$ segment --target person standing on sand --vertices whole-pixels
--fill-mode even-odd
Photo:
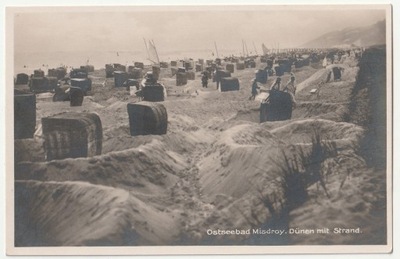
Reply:
[[[291,74],[290,72],[291,77],[289,81],[284,88],[283,91],[286,91],[293,94],[294,96],[296,91],[295,81],[295,77],[293,71]]]
[[[202,83],[202,87],[208,88],[208,77],[207,72],[204,71],[202,74],[202,78],[201,79]]]
[[[294,73],[291,73],[291,77],[289,81],[285,87],[284,87],[283,91],[285,91],[289,93],[291,97],[292,103],[295,107],[296,103],[295,96],[296,89],[295,82],[295,78]]]
[[[327,58],[326,56],[323,60],[322,64],[323,68],[326,68],[327,66]]]
[[[274,83],[270,88],[270,90],[278,90],[278,91],[280,90],[281,78],[279,77],[277,77]]]
[[[214,73],[214,77],[216,82],[216,87],[217,91],[219,89],[220,81],[220,75],[221,77],[219,70],[218,66],[217,66]]]
[[[253,79],[253,80],[251,92],[251,97],[250,95],[249,100],[255,100],[255,98],[258,92],[257,93],[257,89],[260,89],[260,87],[258,86],[256,78]]]

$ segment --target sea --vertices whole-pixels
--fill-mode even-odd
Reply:
[[[93,65],[97,69],[105,68],[105,64],[110,64],[117,63],[128,66],[134,64],[134,62],[142,62],[146,65],[153,64],[148,58],[146,51],[53,51],[49,52],[42,51],[38,52],[18,52],[14,53],[14,75],[21,73],[32,74],[35,69],[40,69],[47,73],[48,69],[60,67],[66,67],[69,72],[73,68],[78,68],[84,65]],[[160,61],[169,62],[173,60],[179,60],[192,58],[193,60],[204,59],[215,59],[217,56],[212,50],[190,50],[186,51],[172,51],[159,53],[159,57]],[[238,55],[239,54],[229,50],[221,51],[220,50],[219,57],[234,55]]]

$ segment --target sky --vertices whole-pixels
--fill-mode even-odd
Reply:
[[[154,40],[159,52],[168,51],[214,49],[214,41],[220,49],[242,51],[242,39],[246,42],[248,49],[253,50],[253,44],[261,52],[262,42],[269,48],[281,48],[296,47],[327,32],[338,30],[348,27],[367,26],[385,18],[385,12],[381,10],[340,7],[336,9],[311,6],[302,8],[290,6],[270,7],[233,7],[195,7],[185,8],[171,7],[153,8],[135,7],[73,8],[69,9],[57,7],[44,9],[35,8],[23,9],[16,9],[14,17],[14,46],[16,52],[57,51],[132,51],[145,49],[143,38]]]
[[[31,32],[33,26],[38,27],[37,23],[40,19],[34,19],[30,21],[24,18],[19,20],[19,25],[15,27],[17,35],[16,34],[15,44],[18,51],[35,51],[36,47],[42,50],[67,49],[71,49],[74,43],[63,41],[65,35],[59,39],[54,26],[48,26],[53,23],[58,23],[63,30],[67,30],[67,28],[63,28],[65,21],[62,21],[59,10],[55,16],[47,15],[47,30],[55,32],[51,38],[51,40],[47,38],[48,31],[44,30],[45,35],[37,34]],[[0,63],[0,71],[3,71],[0,83],[0,97],[2,95],[0,111],[0,121],[4,122],[5,127],[1,127],[0,131],[3,145],[0,151],[1,171],[6,173],[5,162],[7,154],[13,153],[8,149],[13,143],[3,141],[10,138],[5,134],[6,130],[12,123],[6,115],[6,100],[12,100],[12,92],[11,88],[6,86],[12,85],[13,75],[12,70],[12,66],[5,66],[11,61],[4,62],[9,45],[6,45],[6,40],[10,34],[4,30],[1,36],[0,46],[3,51],[3,62]],[[370,12],[360,13],[352,20],[351,10],[345,19],[341,19],[341,13],[334,15],[320,15],[320,23],[312,29],[305,28],[299,24],[292,23],[292,27],[297,26],[298,30],[297,37],[307,38],[306,35],[317,35],[321,32],[327,31],[335,25],[339,28],[343,27],[342,22],[347,26],[371,23],[379,19],[380,15],[376,14],[372,15]],[[1,8],[0,15],[4,22],[6,15],[4,12],[4,7],[18,5],[31,6],[39,3],[43,5],[51,5],[56,2],[53,0],[2,0],[0,3]],[[338,2],[344,3],[359,4],[374,4],[383,2],[394,5],[393,25],[400,24],[400,6],[399,1],[395,0],[378,1],[374,0],[347,0]],[[393,119],[395,139],[394,145],[399,144],[397,134],[400,120],[398,103],[400,103],[399,97],[399,92],[394,92],[394,111]],[[102,4],[107,3],[107,0],[59,0],[56,4],[75,5],[83,5]],[[395,258],[399,251],[398,243],[394,242],[394,249],[392,254],[378,254],[352,255],[352,257],[359,257],[373,259],[387,257]],[[400,214],[400,210],[398,206],[400,198],[400,188],[394,188],[392,195],[395,201],[393,202],[394,210],[393,218],[399,218]],[[96,48],[100,50],[99,42],[90,42],[89,37],[79,43],[79,49],[92,49]],[[158,46],[159,44],[158,39],[164,40],[162,37],[156,38],[154,32],[149,35],[141,35],[137,34],[131,37],[136,40],[136,44],[140,44],[143,37],[153,37]],[[393,29],[393,46],[399,46],[400,41],[399,30]],[[303,255],[286,256],[292,258],[324,258],[326,255],[312,255],[307,254]],[[108,37],[102,37],[105,43],[103,44],[106,48],[114,48],[115,41]],[[185,3],[189,2],[193,4],[200,2],[207,2],[211,4],[218,2],[222,2],[222,0],[186,0]],[[142,48],[142,46],[132,45],[134,41],[129,41],[125,39],[123,44],[125,48]],[[109,0],[107,4],[129,4],[128,0]],[[271,31],[262,38],[266,44],[268,40],[273,43],[273,39],[278,36],[271,37]],[[86,17],[86,31],[90,27],[97,27],[101,24],[91,24],[90,19]],[[0,216],[2,219],[0,228],[5,229],[5,209]],[[395,51],[393,55],[395,62],[400,63],[399,51]],[[1,240],[1,246],[5,252],[6,235],[2,235]],[[400,73],[393,73],[394,82],[400,82]],[[393,231],[394,240],[400,240],[400,231]],[[394,176],[394,186],[400,186],[400,177]],[[5,185],[6,181],[1,181],[0,188],[7,196]],[[156,2],[163,4],[162,0],[158,1],[142,0],[136,0],[144,4],[151,2]],[[399,171],[400,165],[395,161],[393,168],[394,172]],[[337,254],[328,256],[331,258],[343,258],[343,255]],[[332,2],[328,0],[319,0],[318,3],[332,4]],[[297,1],[291,1],[279,0],[279,3],[296,3]],[[259,2],[257,3],[272,2],[267,0],[253,1],[249,0],[249,2]],[[393,229],[399,229],[398,221],[394,221],[394,225]],[[282,255],[269,255],[270,258],[282,258]],[[206,42],[203,38],[202,44],[205,46],[210,43],[212,39]],[[84,256],[70,256],[67,258],[85,258]],[[312,5],[316,0],[302,1],[300,2],[307,2]],[[170,46],[164,43],[162,47],[167,48],[172,48],[175,46]],[[301,41],[296,37],[292,37],[293,42]],[[393,158],[399,155],[396,148]],[[138,258],[150,258],[147,256],[135,256]],[[5,258],[6,254],[3,252],[0,258]],[[238,258],[246,258],[249,256],[235,256]],[[180,256],[180,258],[190,258],[190,256]],[[241,2],[243,1],[229,0],[231,2]],[[318,12],[311,17],[315,19]],[[207,256],[197,256],[204,259]],[[242,37],[237,37],[241,42]],[[66,23],[73,23],[73,21],[69,21]],[[174,0],[169,0],[166,2],[171,2]],[[121,46],[117,44],[115,48]],[[13,109],[7,109],[8,112]],[[194,47],[198,47],[197,43]],[[5,207],[4,200],[3,207]],[[257,35],[253,36],[258,38]],[[51,258],[57,258],[52,256]],[[101,26],[106,27],[106,25]]]

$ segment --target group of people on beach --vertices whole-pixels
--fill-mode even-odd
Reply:
[[[284,87],[281,87],[282,80],[281,77],[277,77],[273,84],[271,86],[269,90],[273,90],[287,92],[292,95],[292,99],[294,100],[294,98],[296,91],[295,81],[296,79],[294,73],[290,73],[291,77]],[[257,81],[255,77],[252,81],[251,91],[251,95],[248,100],[255,100],[255,98],[258,93],[257,89],[261,89],[259,88]]]
[[[296,79],[295,75],[292,71],[290,74],[290,78],[289,80],[284,87],[281,86],[282,82],[282,78],[281,77],[277,77],[273,84],[271,86],[269,90],[273,90],[287,92],[291,95],[293,101],[295,100],[294,98],[296,91],[296,87],[295,83]],[[251,95],[248,100],[255,100],[256,95],[257,97],[259,87],[256,79],[255,77],[252,81],[251,91]],[[204,88],[208,88],[208,84],[209,76],[206,70],[202,74],[201,79],[203,89]],[[217,80],[217,90],[219,86],[219,85]]]

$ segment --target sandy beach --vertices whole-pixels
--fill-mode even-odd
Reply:
[[[368,132],[363,110],[371,98],[362,87],[357,87],[357,79],[362,76],[359,60],[350,58],[340,64],[343,68],[342,80],[325,82],[329,68],[322,68],[322,60],[292,70],[296,78],[296,103],[290,120],[260,123],[260,104],[262,94],[254,100],[250,100],[252,80],[257,69],[265,65],[257,58],[255,67],[236,71],[231,75],[239,79],[240,91],[219,92],[211,79],[207,88],[201,87],[200,72],[184,86],[178,86],[170,68],[161,68],[159,83],[165,86],[167,97],[162,103],[168,112],[168,134],[135,136],[130,136],[127,104],[140,101],[123,87],[114,87],[114,78],[107,78],[103,67],[88,74],[92,82],[92,90],[84,99],[82,106],[71,107],[69,102],[53,102],[51,93],[36,94],[36,131],[33,139],[15,140],[16,246],[62,246],[197,245],[308,245],[385,244],[386,238],[386,186],[386,170],[369,165],[360,149]],[[41,123],[41,119],[62,112],[96,112],[101,120],[103,133],[102,154],[91,157],[46,161]],[[261,90],[268,90],[277,77],[270,76],[266,84],[258,84]],[[285,73],[281,78],[285,84],[290,78],[290,73]],[[307,182],[291,183],[297,176]],[[311,94],[311,89],[318,89],[318,94]],[[374,50],[376,55],[383,55],[379,50]],[[373,87],[387,87],[379,84]]]

